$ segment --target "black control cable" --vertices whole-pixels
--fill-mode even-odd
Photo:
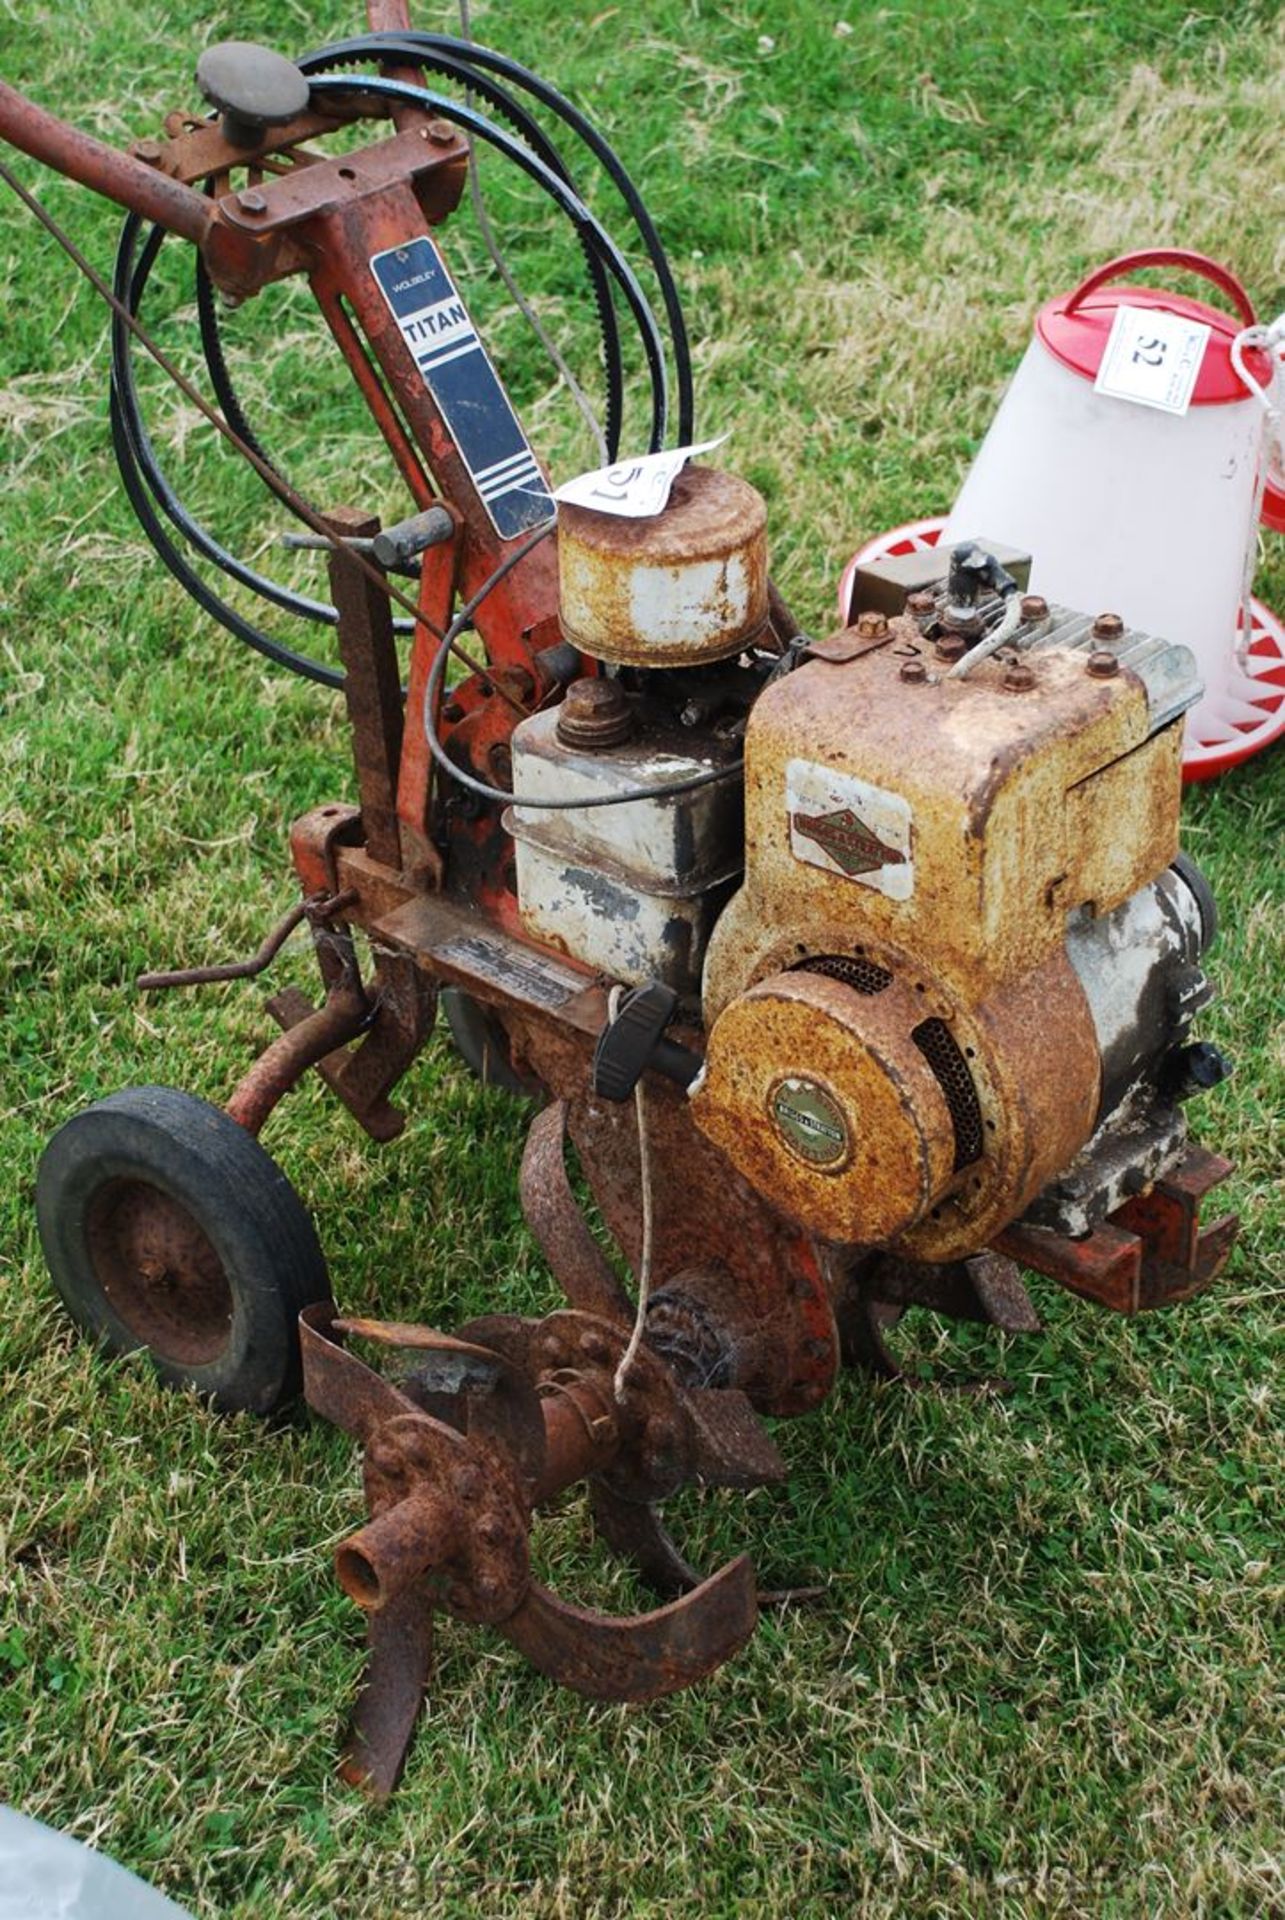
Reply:
[[[333,608],[283,587],[240,562],[190,514],[166,480],[142,418],[130,352],[131,334],[118,317],[113,328],[112,433],[125,489],[145,533],[169,571],[206,612],[265,657],[323,685],[342,686],[342,673],[276,642],[209,587],[167,533],[154,508],[158,507],[186,539],[221,571],[267,601],[303,619],[333,626]],[[446,54],[432,48],[433,59],[496,104],[538,150],[534,156],[470,111],[400,82],[377,79],[347,80],[346,84],[366,94],[397,89],[433,111],[467,125],[533,176],[575,223],[582,246],[599,266],[594,295],[599,296],[604,265],[626,294],[642,335],[653,387],[653,450],[663,435],[665,400],[663,356],[654,322],[626,262],[574,192],[556,151],[527,113],[453,55],[483,56],[524,80],[532,92],[560,104],[619,185],[629,181],[615,155],[576,111],[522,68],[469,43],[442,41]],[[271,465],[239,402],[223,354],[212,290],[201,266],[196,295],[208,368],[219,399],[235,430]],[[164,235],[154,229],[135,268],[134,259],[141,222],[131,214],[122,233],[117,265],[116,289],[136,317]],[[609,425],[618,433],[619,347],[613,312],[602,341],[608,376]],[[677,295],[651,224],[630,184],[630,191],[654,266],[658,253],[668,318]],[[680,314],[675,359],[684,417],[689,413],[690,364]],[[340,50],[326,49],[301,64],[338,61]],[[393,52],[381,36],[368,36],[373,56]],[[427,59],[428,47],[405,48],[407,60]],[[329,75],[319,85],[328,89],[344,87],[345,77]],[[398,629],[408,631],[415,623],[399,619]]]
[[[297,63],[306,74],[357,61],[432,65],[447,58],[470,69],[470,83],[481,89],[478,67],[495,74],[526,92],[565,123],[589,149],[624,200],[647,253],[662,296],[674,357],[678,404],[678,445],[689,445],[694,439],[694,383],[689,342],[680,298],[663,244],[638,189],[614,150],[590,120],[559,91],[516,60],[470,40],[415,31],[362,35],[327,47]]]
[[[435,762],[453,780],[474,795],[490,803],[549,812],[577,812],[678,797],[742,775],[743,759],[664,785],[630,788],[591,797],[528,796],[490,785],[463,769],[450,755],[437,730],[436,715],[447,666],[455,642],[471,627],[475,613],[487,596],[523,558],[553,531],[553,522],[538,529],[498,565],[449,624],[433,658],[425,685],[423,724],[426,743]]]
[[[583,236],[578,236],[589,274],[599,327],[606,391],[605,439],[609,460],[618,453],[623,403],[623,374],[618,323],[606,273],[594,248]],[[508,92],[461,62],[445,56],[416,62],[470,89],[505,119],[548,166],[574,190],[574,181],[556,148],[533,115],[521,108]],[[217,398],[226,416],[248,442],[256,439],[240,407],[224,358],[216,297],[205,263],[198,253],[196,273],[198,316],[207,366]],[[298,63],[305,72],[309,62],[322,56],[313,55]]]
[[[374,96],[420,108],[450,121],[495,147],[541,186],[596,249],[632,311],[640,336],[652,385],[652,425],[648,451],[657,452],[664,446],[668,412],[668,383],[662,341],[657,324],[635,274],[598,219],[566,183],[521,142],[466,105],[420,86],[381,75],[367,76],[321,73],[309,76],[314,95],[355,93],[363,97]]]

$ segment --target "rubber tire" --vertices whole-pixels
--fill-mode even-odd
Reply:
[[[543,1103],[547,1092],[538,1081],[517,1071],[511,1062],[508,1039],[502,1024],[490,1009],[462,989],[446,985],[439,990],[439,1001],[455,1049],[473,1074],[480,1082],[514,1096]]]
[[[221,1110],[183,1091],[156,1086],[122,1090],[72,1118],[53,1136],[42,1157],[36,1181],[39,1233],[54,1285],[74,1321],[108,1351],[125,1354],[146,1346],[162,1380],[176,1388],[193,1388],[224,1412],[248,1410],[264,1416],[298,1396],[302,1380],[297,1316],[305,1306],[332,1298],[326,1265],[311,1219],[291,1185],[257,1140]],[[161,1190],[187,1211],[216,1253],[232,1304],[227,1343],[206,1362],[186,1362],[153,1347],[118,1314],[94,1262],[87,1231],[91,1208],[110,1181],[138,1181]]]

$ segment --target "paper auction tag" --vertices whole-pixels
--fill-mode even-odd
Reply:
[[[1095,391],[1181,416],[1187,412],[1212,330],[1209,325],[1155,308],[1144,309],[1121,305],[1117,311],[1095,383]]]
[[[636,518],[652,517],[662,512],[667,505],[673,481],[689,458],[717,449],[729,436],[725,434],[714,440],[624,461],[573,478],[557,488],[553,497],[557,501],[623,517]]]

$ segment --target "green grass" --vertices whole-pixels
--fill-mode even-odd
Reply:
[[[4,983],[0,1288],[0,1798],[96,1843],[205,1915],[307,1915],[1257,1914],[1280,1910],[1279,1431],[1270,1394],[1282,1278],[1285,759],[1278,750],[1186,801],[1186,838],[1220,895],[1219,1000],[1204,1029],[1237,1058],[1237,1075],[1196,1118],[1207,1143],[1234,1156],[1243,1241],[1221,1286],[1186,1310],[1128,1325],[1043,1286],[1044,1335],[1008,1344],[920,1328],[917,1351],[946,1371],[1001,1367],[1014,1385],[1006,1399],[909,1392],[846,1379],[826,1410],[777,1433],[792,1468],[784,1490],[681,1502],[683,1540],[710,1564],[748,1544],[768,1581],[820,1580],[823,1601],[765,1620],[749,1649],[704,1688],[645,1710],[590,1706],[544,1683],[499,1641],[446,1624],[433,1700],[398,1799],[374,1813],[333,1779],[337,1733],[361,1665],[358,1621],[329,1578],[326,1549],[361,1511],[349,1444],[301,1417],[268,1430],[160,1392],[140,1362],[104,1363],[75,1339],[51,1301],[33,1230],[34,1164],[58,1121],[119,1085],[160,1080],[220,1099],[268,1034],[253,988],[141,1001],[128,984],[142,966],[247,952],[290,896],[284,833],[296,812],[351,788],[344,732],[332,698],[260,669],[160,576],[118,491],[106,432],[104,315],[28,220],[0,200],[0,954]],[[1177,242],[1227,258],[1270,314],[1285,304],[1278,156],[1285,50],[1276,6],[1090,5],[941,0],[877,9],[642,0],[633,9],[514,0],[479,11],[476,30],[566,87],[609,133],[644,189],[678,269],[696,341],[702,431],[734,430],[723,457],[767,494],[776,573],[808,622],[825,627],[841,561],[871,531],[947,505],[1043,298],[1126,245]],[[315,1211],[345,1305],[449,1325],[486,1305],[542,1311],[556,1293],[521,1224],[514,1189],[523,1115],[471,1083],[437,1040],[409,1078],[407,1136],[378,1150],[313,1086],[273,1120],[267,1142]],[[140,136],[180,102],[202,38],[260,36],[295,51],[356,27],[354,8],[297,1],[165,13],[87,0],[75,12],[0,0],[0,69],[106,138]],[[319,501],[397,497],[302,295],[280,289],[235,315],[228,330],[271,448]],[[488,192],[519,273],[588,383],[594,354],[575,257],[532,200],[488,166]],[[451,255],[540,442],[564,474],[587,450],[463,219]],[[266,553],[283,517],[159,388],[160,439],[197,500],[240,550]],[[542,1571],[571,1597],[627,1610],[639,1591],[597,1551],[576,1500],[541,1527]],[[105,269],[116,223],[104,206],[24,161],[20,169]],[[157,330],[190,360],[190,282],[180,257],[158,277]],[[1259,593],[1285,608],[1280,540],[1265,553]],[[292,943],[280,973],[310,985],[308,952]]]

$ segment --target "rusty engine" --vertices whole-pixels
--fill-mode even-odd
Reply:
[[[274,652],[344,692],[359,803],[327,802],[295,822],[290,843],[303,898],[252,962],[144,976],[146,990],[259,973],[301,921],[315,936],[322,1001],[288,989],[268,1003],[281,1031],[221,1109],[169,1088],[131,1089],[67,1120],[41,1162],[39,1224],[54,1282],[79,1323],[114,1351],[147,1346],[162,1376],[231,1408],[271,1409],[297,1393],[361,1441],[370,1523],[338,1549],[336,1573],[368,1618],[372,1658],[345,1764],[376,1793],[395,1785],[430,1671],[433,1611],[495,1626],[551,1676],[594,1697],[645,1699],[706,1676],[753,1631],[758,1595],[748,1558],[703,1579],[665,1533],[662,1503],[685,1484],[752,1487],[784,1472],[762,1417],[801,1414],[823,1401],[844,1362],[895,1374],[887,1331],[909,1305],[1022,1331],[1039,1325],[1019,1273],[1027,1267],[1124,1314],[1184,1299],[1215,1278],[1233,1244],[1235,1218],[1200,1227],[1199,1201],[1230,1169],[1188,1138],[1183,1101],[1227,1070],[1191,1025],[1211,993],[1201,962],[1216,930],[1212,895],[1178,843],[1182,714],[1200,695],[1191,654],[1107,611],[1046,605],[999,526],[948,552],[860,567],[840,631],[805,634],[770,581],[765,502],[739,477],[677,458],[649,511],[622,518],[617,395],[601,502],[558,505],[477,334],[436,239],[468,175],[465,136],[496,141],[572,213],[598,291],[610,280],[651,344],[656,322],[544,135],[519,117],[527,145],[424,82],[445,73],[493,105],[533,79],[487,49],[411,31],[401,0],[371,0],[369,36],[294,63],[241,42],[208,51],[198,74],[213,115],[172,114],[161,137],[116,154],[0,85],[0,135],[129,207],[115,291],[114,427],[125,480],[162,558],[182,580],[187,562],[166,525],[129,369],[150,262],[167,230],[196,245],[208,349],[214,290],[239,301],[303,272],[404,477],[415,512],[383,529],[357,503],[319,516],[258,453],[216,352],[208,354],[221,410],[202,407],[327,553],[342,672]],[[429,1037],[438,1005],[475,1070],[537,1101],[520,1175],[524,1214],[569,1304],[541,1320],[496,1309],[455,1334],[339,1314],[314,1226],[257,1136],[284,1093],[313,1067],[374,1139],[394,1139],[405,1119],[388,1096]],[[664,1604],[626,1620],[584,1613],[532,1578],[531,1514],[582,1479],[601,1535],[636,1566]],[[659,243],[640,212],[678,363],[680,450],[693,442],[690,360]],[[393,131],[330,158],[309,142],[386,115]],[[633,1285],[627,1287],[574,1192],[568,1145]],[[602,158],[606,145],[542,82],[535,95]],[[667,436],[667,389],[653,366],[652,453]],[[393,607],[410,614],[409,686],[403,691]]]

